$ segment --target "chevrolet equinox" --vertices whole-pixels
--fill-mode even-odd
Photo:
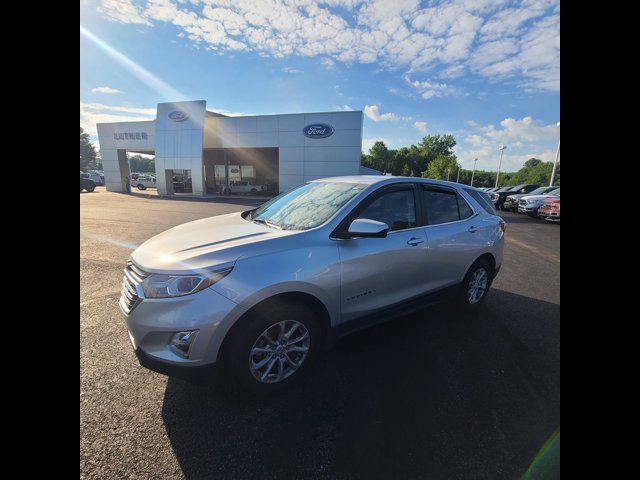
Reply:
[[[217,364],[222,366],[230,381],[241,390],[262,394],[282,388],[299,378],[320,350],[347,333],[446,299],[455,299],[463,309],[474,310],[483,302],[502,261],[505,225],[485,192],[465,185],[429,179],[382,176],[351,176],[314,180],[278,196],[255,209],[198,220],[174,227],[146,241],[133,252],[124,272],[119,306],[126,317],[130,340],[141,365],[171,376],[202,376]]]

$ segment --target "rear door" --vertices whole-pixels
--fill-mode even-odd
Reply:
[[[427,245],[426,236],[419,224],[420,216],[420,207],[417,189],[413,183],[404,183],[388,187],[384,187],[365,199],[345,220],[340,228],[346,228],[355,218],[365,218],[386,223],[391,229],[385,238],[357,238],[338,241],[341,264],[341,312],[342,321],[348,321],[419,295],[425,290]]]
[[[420,193],[426,233],[429,248],[427,257],[428,289],[435,290],[459,283],[463,278],[468,267],[481,253],[483,246],[482,240],[490,226],[482,221],[483,216],[479,215],[461,195],[455,189],[436,185],[423,184],[420,189]]]

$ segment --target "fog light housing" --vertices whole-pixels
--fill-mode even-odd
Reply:
[[[198,330],[194,330],[192,331],[188,331],[178,332],[173,335],[170,342],[170,348],[172,352],[179,356],[183,358],[188,358],[190,348],[197,335]]]

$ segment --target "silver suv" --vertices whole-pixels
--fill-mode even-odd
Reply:
[[[126,318],[130,338],[141,365],[171,376],[201,376],[220,363],[234,386],[256,393],[268,393],[291,383],[302,374],[318,352],[346,333],[446,299],[456,299],[464,309],[474,309],[481,305],[503,259],[504,220],[497,216],[489,196],[481,190],[464,185],[428,179],[378,176],[351,176],[314,180],[271,200],[256,209],[198,220],[180,225],[151,238],[133,252],[124,273],[120,306]]]

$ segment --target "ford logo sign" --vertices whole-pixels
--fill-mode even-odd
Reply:
[[[176,110],[168,114],[168,117],[175,122],[180,122],[186,120],[189,116],[184,112]]]
[[[334,132],[334,128],[327,124],[317,123],[319,124],[314,124],[308,125],[303,128],[303,135],[309,138],[319,139],[324,138],[331,136]]]

